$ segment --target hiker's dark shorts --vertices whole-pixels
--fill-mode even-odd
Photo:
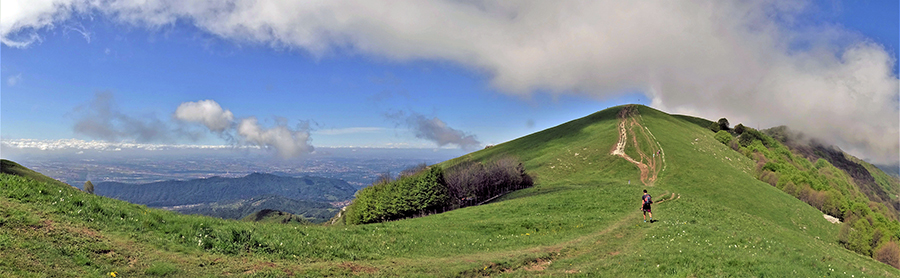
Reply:
[[[651,212],[651,208],[650,205],[643,205],[642,210],[642,211],[647,212]]]

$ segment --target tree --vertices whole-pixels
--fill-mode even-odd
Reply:
[[[721,130],[718,124],[717,123],[713,123],[708,127],[712,132],[716,133]]]
[[[94,194],[94,186],[90,181],[86,181],[84,185],[84,189],[87,193],[92,194]]]
[[[734,127],[734,132],[739,135],[743,133],[745,130],[745,126],[739,123],[739,124]]]
[[[720,130],[724,130],[726,131],[730,130],[729,123],[727,119],[726,118],[722,118],[717,121]]]
[[[896,242],[892,241],[884,245],[875,252],[875,258],[879,261],[890,265],[896,268],[900,269],[900,248]]]

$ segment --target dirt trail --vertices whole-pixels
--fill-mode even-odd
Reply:
[[[636,107],[632,106],[626,106],[618,113],[619,123],[618,129],[619,133],[619,139],[617,143],[611,151],[611,155],[619,156],[636,165],[640,170],[640,178],[642,183],[648,186],[653,186],[660,172],[665,169],[665,153],[659,143],[649,129],[641,125],[640,121],[641,117]],[[631,157],[624,151],[629,140],[630,133],[631,141],[638,156],[638,160]],[[640,144],[640,140],[650,145],[645,147]],[[649,149],[650,155],[646,154],[643,149]]]

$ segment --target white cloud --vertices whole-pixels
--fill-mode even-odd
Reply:
[[[195,102],[183,102],[176,110],[174,118],[180,121],[201,123],[211,131],[218,133],[231,141],[235,139],[241,143],[247,143],[266,148],[273,148],[282,158],[289,158],[312,152],[315,148],[309,143],[311,140],[308,125],[304,124],[299,125],[295,128],[288,127],[285,120],[279,120],[275,127],[269,128],[264,128],[259,125],[256,117],[249,117],[235,121],[233,114],[230,110],[224,109],[214,100],[204,100]],[[237,133],[238,137],[234,137],[233,131]]]
[[[441,147],[449,145],[455,145],[462,149],[470,150],[479,147],[481,142],[477,140],[475,136],[449,126],[443,121],[436,117],[429,118],[421,114],[412,111],[408,113],[401,111],[394,113],[389,113],[385,115],[388,119],[394,120],[399,125],[403,125],[409,128],[414,134],[416,138],[423,139],[434,143]]]
[[[309,143],[311,139],[309,135],[308,128],[299,127],[295,129],[292,129],[283,124],[267,129],[261,127],[255,117],[250,117],[241,120],[236,130],[243,140],[263,147],[270,147],[275,149],[282,157],[287,158],[299,156],[299,155],[312,152],[315,149]]]
[[[805,15],[808,2],[758,0],[588,1],[267,1],[238,0],[209,2],[165,0],[131,0],[75,1],[3,1],[0,28],[3,45],[21,48],[41,39],[36,32],[68,19],[74,13],[101,13],[125,23],[152,28],[181,21],[222,38],[267,44],[277,48],[303,49],[317,55],[326,55],[330,49],[338,48],[395,60],[434,59],[456,62],[489,74],[491,84],[507,94],[528,95],[539,89],[556,94],[585,94],[603,98],[628,90],[644,90],[653,101],[653,105],[673,112],[690,111],[707,118],[723,117],[752,126],[787,125],[832,142],[875,162],[897,162],[900,151],[900,118],[898,114],[898,80],[891,70],[897,62],[882,46],[868,42],[837,26],[794,27],[795,19]]]
[[[175,118],[183,121],[200,123],[204,125],[212,131],[220,133],[231,127],[234,118],[233,114],[230,110],[225,110],[216,102],[212,100],[203,100],[196,102],[185,102],[179,105],[174,116]]]
[[[22,80],[22,76],[21,73],[9,77],[7,80],[7,85],[10,86],[16,86]]]

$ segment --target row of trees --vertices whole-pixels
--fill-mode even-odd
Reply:
[[[465,162],[448,168],[446,172],[439,166],[429,166],[421,165],[402,171],[395,180],[384,174],[374,184],[359,191],[354,201],[344,212],[345,222],[349,224],[361,224],[381,222],[440,212],[478,204],[510,191],[533,186],[533,180],[525,171],[523,165],[513,158],[504,158],[485,163],[477,162]]]

